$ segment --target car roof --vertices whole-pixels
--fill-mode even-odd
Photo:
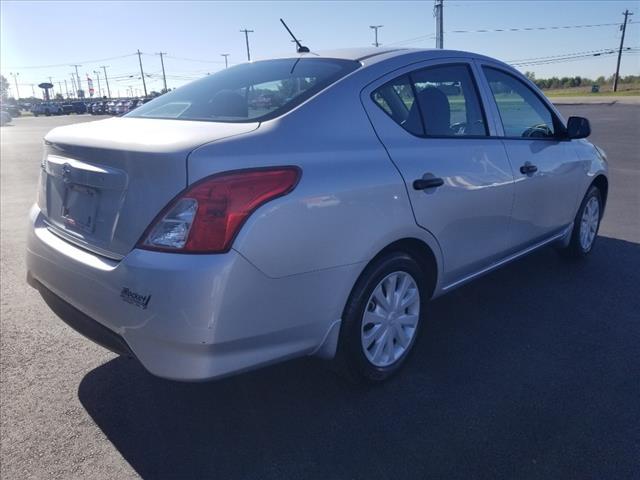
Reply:
[[[367,66],[394,58],[399,58],[405,56],[414,56],[418,55],[425,60],[441,58],[452,58],[459,57],[480,59],[503,63],[496,59],[479,54],[467,51],[440,49],[396,48],[390,47],[366,47],[364,48],[352,48],[329,50],[312,51],[307,53],[302,53],[277,56],[271,58],[325,58],[340,59],[358,61]]]

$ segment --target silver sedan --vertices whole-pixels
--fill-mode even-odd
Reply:
[[[590,134],[589,120],[573,116],[566,121],[532,83],[508,65],[486,57],[458,51],[377,49],[304,54],[244,64],[211,75],[148,102],[123,117],[56,128],[46,136],[38,199],[32,210],[27,255],[28,279],[63,321],[109,349],[136,357],[149,372],[165,378],[196,381],[216,378],[306,354],[326,358],[355,380],[382,381],[398,371],[415,344],[429,306],[428,301],[542,246],[553,245],[566,256],[581,258],[592,252],[608,194],[606,154],[583,138]]]

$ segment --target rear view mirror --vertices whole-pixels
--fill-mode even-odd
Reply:
[[[588,137],[591,133],[591,130],[589,120],[583,117],[572,116],[568,119],[567,126],[567,134],[568,138],[573,139],[579,139]]]

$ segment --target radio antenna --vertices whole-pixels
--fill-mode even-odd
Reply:
[[[280,18],[280,21],[295,42],[297,46],[297,52],[300,53],[309,53],[310,51],[308,47],[302,45],[289,28],[282,18]]]

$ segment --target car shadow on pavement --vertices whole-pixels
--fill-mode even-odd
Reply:
[[[637,478],[640,474],[639,436],[640,426],[640,303],[639,286],[640,244],[600,237],[593,255],[584,262],[563,261],[552,249],[545,249],[431,303],[428,321],[415,351],[402,375],[383,385],[369,388],[350,386],[317,361],[305,358],[212,383],[188,384],[160,380],[146,373],[135,360],[117,358],[88,373],[79,386],[79,400],[106,436],[142,478],[217,478],[221,479],[314,478],[325,479],[480,478]]]

